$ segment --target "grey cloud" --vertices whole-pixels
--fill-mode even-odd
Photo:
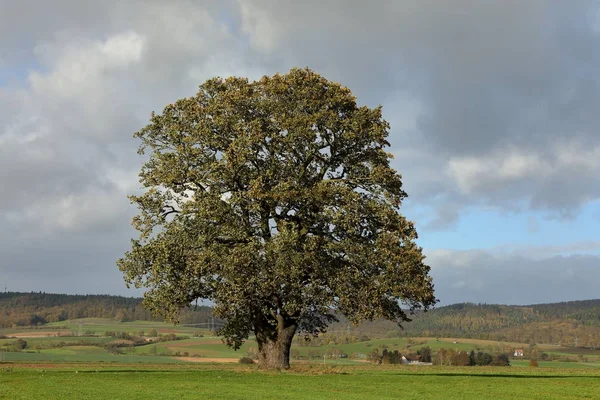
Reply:
[[[506,209],[525,207],[548,210],[563,216],[573,215],[580,206],[599,199],[600,137],[596,131],[599,121],[600,92],[596,75],[600,62],[595,2],[505,1],[501,2],[461,1],[302,1],[130,1],[126,2],[32,1],[11,2],[0,0],[0,76],[19,69],[26,78],[0,87],[0,234],[1,275],[25,283],[41,262],[59,271],[49,287],[63,288],[60,283],[89,275],[86,285],[112,282],[121,291],[123,286],[114,265],[133,235],[127,223],[134,213],[125,196],[139,189],[135,176],[141,163],[132,134],[146,123],[151,112],[180,97],[193,95],[199,83],[212,76],[238,75],[253,78],[305,65],[352,88],[360,103],[383,104],[386,118],[392,123],[391,143],[397,169],[403,174],[410,203],[434,210],[428,229],[448,229],[468,206],[489,205]],[[80,244],[83,262],[79,263],[66,255]],[[51,239],[60,252],[51,252],[45,242]],[[103,281],[97,270],[112,276]],[[44,285],[31,277],[31,285]]]
[[[600,187],[592,177],[600,172],[598,166],[582,172],[553,160],[556,147],[575,140],[587,148],[600,148],[600,138],[598,134],[600,95],[596,73],[600,65],[600,52],[598,48],[597,3],[584,1],[567,3],[538,1],[483,2],[466,0],[462,1],[415,1],[366,3],[362,2],[304,2],[300,3],[265,1],[241,2],[240,21],[252,44],[267,57],[284,60],[279,65],[311,65],[331,77],[348,83],[363,101],[371,104],[383,101],[386,114],[393,120],[398,110],[387,106],[394,93],[403,93],[419,106],[415,129],[406,131],[392,127],[392,141],[406,152],[415,151],[437,158],[436,164],[416,164],[399,158],[396,166],[408,177],[418,175],[438,176],[435,197],[448,197],[463,204],[485,203],[509,209],[524,203],[530,208],[547,210],[560,215],[577,212],[579,207],[590,199],[600,197]],[[466,157],[482,162],[497,154],[508,158],[514,148],[548,162],[550,168],[547,176],[524,174],[499,180],[494,174],[477,174],[477,190],[466,192],[459,190],[460,176],[445,177],[449,163]],[[549,191],[565,183],[575,187],[561,192],[561,196],[550,195]],[[423,190],[418,183],[406,187],[417,193]]]
[[[9,238],[2,238],[7,246],[3,249],[0,264],[0,285],[14,291],[37,291],[80,294],[85,293],[110,293],[130,296],[140,295],[140,291],[127,289],[123,283],[122,275],[114,265],[115,257],[127,250],[129,232],[121,230],[117,235],[112,234],[95,235],[90,241],[90,235],[64,234],[34,238],[28,237],[25,243]]]
[[[541,260],[558,256],[574,255],[579,254],[585,254],[600,255],[600,241],[588,240],[568,243],[562,243],[550,245],[500,245],[488,250],[489,253],[499,257],[506,256],[521,257],[534,260]]]
[[[0,208],[6,211],[10,210],[21,209],[35,203],[47,201],[48,197],[62,196],[68,193],[76,193],[84,183],[91,178],[90,174],[83,170],[75,167],[65,157],[60,148],[54,148],[45,140],[40,140],[35,143],[29,143],[25,145],[20,145],[13,143],[3,144],[0,148],[0,181],[4,187],[3,194],[0,200]]]
[[[518,255],[492,254],[486,251],[445,251],[440,250],[429,253],[428,261],[432,267],[432,275],[436,284],[436,294],[442,304],[450,304],[460,302],[471,302],[517,304],[549,303],[547,302],[578,300],[598,297],[597,283],[600,282],[600,256],[590,255],[555,256],[550,258],[534,259]]]
[[[455,204],[448,203],[444,203],[436,209],[436,214],[434,218],[424,226],[425,230],[444,230],[454,226],[453,225],[460,219],[459,211],[461,207]]]

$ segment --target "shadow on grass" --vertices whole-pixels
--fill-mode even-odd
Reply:
[[[465,377],[486,378],[490,377],[503,378],[512,378],[535,379],[568,379],[575,378],[596,379],[600,379],[600,375],[595,376],[591,375],[534,375],[512,374],[500,374],[502,373],[494,374],[472,373],[403,373],[400,375],[421,376],[428,376],[451,377]]]
[[[425,377],[430,376],[454,378],[468,377],[479,378],[506,378],[529,379],[581,379],[600,380],[600,375],[534,375],[512,374],[492,374],[470,373],[403,373],[396,376],[421,376]],[[243,371],[228,370],[211,370],[207,369],[203,370],[156,370],[146,369],[142,370],[128,369],[120,369],[108,370],[101,369],[97,370],[81,370],[75,371],[55,370],[51,372],[70,374],[76,373],[83,374],[106,374],[121,373],[141,374],[145,373],[162,374],[198,373],[199,372],[211,374],[221,374],[225,373],[236,374]],[[329,374],[325,373],[316,375],[308,374],[305,376],[318,376],[339,375],[341,374]],[[246,374],[249,372],[259,374],[264,371],[245,371],[241,374]],[[288,376],[303,376],[303,374],[291,374]],[[353,375],[347,372],[340,375]]]

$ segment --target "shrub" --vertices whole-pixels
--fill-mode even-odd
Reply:
[[[532,359],[529,362],[529,367],[539,367],[539,365],[537,361],[538,360]]]
[[[249,357],[242,357],[237,361],[241,364],[253,364],[255,363],[253,359]]]
[[[499,354],[494,356],[493,355],[493,359],[490,365],[495,366],[508,366],[510,365],[509,358],[506,354]]]
[[[381,357],[377,348],[374,349],[374,350],[367,354],[367,360],[372,363],[376,364],[380,364],[381,362]]]
[[[416,354],[421,355],[421,361],[424,362],[432,362],[432,352],[430,347],[426,346],[427,347],[423,347],[416,352],[418,353]]]
[[[13,345],[14,349],[18,351],[26,349],[28,345],[26,341],[22,339],[19,339],[13,343]]]
[[[475,357],[476,365],[484,366],[487,365],[491,364],[492,360],[492,356],[488,353],[479,351],[476,355]]]
[[[106,351],[112,354],[123,354],[123,351],[120,349],[118,344],[113,343],[109,343],[105,345],[105,349],[108,350]]]
[[[461,366],[467,366],[471,365],[471,361],[468,353],[464,351],[460,351],[458,352],[457,352],[451,356],[451,363],[452,365]]]

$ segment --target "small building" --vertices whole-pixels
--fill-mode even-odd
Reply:
[[[522,349],[515,349],[514,352],[514,356],[517,357],[523,357],[524,355],[524,350]]]
[[[421,357],[420,355],[410,355],[404,356],[404,354],[401,358],[401,362],[404,364],[416,364],[420,363]]]

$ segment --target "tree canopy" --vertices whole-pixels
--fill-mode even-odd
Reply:
[[[318,334],[341,313],[354,323],[365,319],[384,318],[400,323],[408,319],[407,312],[431,307],[435,302],[432,282],[413,224],[398,211],[405,196],[400,175],[390,167],[391,155],[386,152],[389,124],[383,119],[381,107],[358,106],[350,90],[307,69],[294,69],[285,75],[266,76],[255,82],[236,77],[211,79],[201,85],[197,94],[166,106],[161,115],[153,113],[149,124],[134,135],[142,141],[139,154],[150,154],[140,173],[140,181],[146,189],[143,194],[130,197],[140,210],[132,223],[141,234],[118,264],[128,284],[146,288],[145,303],[151,310],[175,322],[180,308],[198,299],[208,299],[215,303],[215,313],[227,322],[221,331],[228,344],[237,348],[253,333],[258,341],[261,365],[268,368],[289,368],[289,347],[295,333]]]

